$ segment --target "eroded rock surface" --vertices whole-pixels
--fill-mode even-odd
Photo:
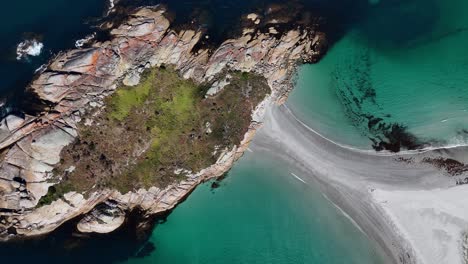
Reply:
[[[226,172],[243,153],[260,123],[265,104],[270,101],[283,102],[291,88],[291,78],[297,64],[316,61],[327,46],[324,34],[317,31],[314,25],[298,26],[284,32],[275,30],[275,20],[268,21],[268,27],[262,24],[260,15],[251,14],[246,17],[253,22],[239,37],[226,40],[216,49],[201,48],[193,51],[204,35],[203,29],[172,30],[163,8],[140,8],[120,25],[110,31],[112,37],[110,41],[94,44],[90,47],[63,52],[51,61],[46,70],[36,77],[28,89],[52,107],[38,116],[9,116],[0,122],[0,239],[5,240],[18,237],[44,234],[50,232],[68,220],[84,214],[77,228],[83,232],[95,232],[104,233],[113,231],[124,222],[126,212],[138,208],[151,215],[171,209],[200,183],[210,178],[219,176]],[[104,98],[113,92],[120,83],[130,86],[137,84],[144,69],[168,64],[176,69],[183,78],[191,79],[197,83],[218,82],[209,93],[214,94],[225,85],[226,80],[216,80],[225,70],[255,73],[265,77],[272,91],[271,96],[258,106],[252,116],[254,121],[241,144],[230,150],[222,152],[217,162],[211,166],[197,173],[193,173],[182,181],[162,189],[155,187],[122,194],[114,190],[104,189],[85,195],[71,191],[49,205],[37,206],[40,198],[45,195],[50,186],[54,168],[60,161],[60,151],[77,137],[77,123],[86,118],[92,125],[92,117],[86,116],[86,109],[103,107]]]

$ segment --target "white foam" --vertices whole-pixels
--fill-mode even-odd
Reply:
[[[358,223],[348,214],[336,204],[324,194],[322,192],[322,196],[326,199],[344,216],[362,233],[365,235],[367,235]]]
[[[47,64],[43,64],[35,70],[34,73],[42,72],[47,68]]]
[[[301,178],[295,174],[291,172],[290,174],[300,181],[306,184],[306,182]]]
[[[109,0],[109,7],[107,13],[108,16],[114,9],[116,0]]]
[[[30,39],[32,40],[25,40],[19,43],[16,50],[17,58],[17,60],[20,60],[25,57],[30,56],[39,56],[41,53],[44,46],[44,44],[35,39]]]
[[[83,38],[78,40],[75,42],[75,46],[76,48],[80,48],[84,45],[88,43],[93,39],[95,38],[96,34],[96,32],[93,33],[88,35]]]
[[[294,114],[287,106],[288,105],[283,105],[285,108],[291,115],[294,119],[296,121],[302,126],[311,132],[317,135],[323,139],[329,142],[342,148],[361,153],[365,153],[374,155],[379,156],[389,156],[406,155],[410,155],[418,153],[423,153],[436,150],[448,149],[452,149],[462,147],[468,147],[468,142],[455,138],[451,140],[447,144],[443,145],[435,145],[413,150],[403,150],[396,153],[395,152],[385,151],[376,152],[375,150],[368,150],[350,146],[351,145],[342,144],[332,140],[326,137],[303,122],[297,117]]]

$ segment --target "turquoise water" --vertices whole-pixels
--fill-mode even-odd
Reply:
[[[388,124],[400,124],[407,127],[406,131],[423,143],[442,144],[460,143],[466,140],[468,77],[467,33],[464,26],[468,24],[468,2],[460,0],[381,0],[359,12],[359,16],[319,64],[302,66],[297,78],[297,86],[288,102],[299,118],[326,136],[336,141],[364,148],[371,148],[372,142],[368,139],[388,136]],[[287,165],[271,157],[256,153],[247,153],[222,182],[220,188],[212,190],[209,184],[202,185],[162,223],[156,226],[147,244],[135,243],[120,233],[105,238],[81,239],[80,243],[70,242],[69,234],[62,229],[45,240],[12,247],[0,246],[0,254],[3,260],[19,263],[43,262],[56,263],[106,263],[110,262],[131,263],[282,263],[340,263],[377,264],[382,262],[373,245],[358,229],[314,188],[292,177]],[[5,16],[0,31],[4,39],[0,64],[2,75],[1,91],[23,88],[30,79],[35,68],[57,51],[72,46],[75,39],[92,30],[82,22],[88,17],[102,14],[102,1],[69,2],[61,0],[49,0],[47,4],[37,1],[11,2],[10,12]],[[14,48],[24,32],[30,31],[43,35],[45,46],[43,57],[21,62],[14,61]],[[212,6],[212,12],[229,9],[236,5],[232,0],[228,6],[221,1],[202,1],[205,8],[215,2],[222,6]],[[175,4],[182,9],[192,9],[193,1],[180,1]]]
[[[395,1],[383,0],[368,9],[366,14],[331,49],[325,58],[318,65],[307,65],[301,68],[297,78],[297,86],[289,100],[290,107],[309,125],[334,141],[364,148],[370,148],[372,142],[367,138],[381,136],[384,130],[378,128],[379,124],[400,124],[421,143],[428,143],[432,145],[466,144],[468,128],[468,54],[466,50],[468,42],[468,2],[463,0],[435,0],[427,1],[417,0]]]
[[[249,152],[238,162],[216,189],[211,189],[211,182],[201,185],[163,221],[161,220],[152,231],[148,240],[138,241],[134,240],[134,228],[130,222],[128,228],[123,228],[110,235],[94,235],[90,237],[76,234],[74,224],[67,224],[43,239],[11,244],[0,245],[0,254],[2,261],[14,263],[115,263],[138,264],[156,263],[167,264],[362,264],[380,264],[385,262],[374,244],[316,189],[308,176],[302,174],[287,164],[263,152]],[[305,184],[289,173],[294,172],[310,184]]]
[[[158,226],[153,232],[149,242],[155,246],[155,250],[148,257],[131,259],[125,263],[137,264],[150,263],[169,263],[174,264],[199,263],[224,264],[285,263],[331,264],[336,263],[377,264],[382,262],[367,238],[346,218],[316,190],[291,176],[286,164],[262,154],[248,153],[231,171],[226,179],[222,180],[220,189],[211,189],[210,184],[202,185],[182,204],[169,216],[166,222]]]

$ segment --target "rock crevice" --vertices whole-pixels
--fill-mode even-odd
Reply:
[[[84,215],[77,228],[82,232],[109,233],[124,223],[125,213],[138,208],[149,214],[155,214],[172,209],[198,185],[206,180],[224,174],[242,154],[246,149],[261,121],[266,105],[271,102],[283,102],[291,88],[291,79],[298,63],[316,62],[327,46],[325,36],[312,25],[298,25],[289,31],[261,30],[260,16],[248,15],[254,21],[239,37],[226,40],[214,49],[197,46],[204,35],[203,29],[172,30],[170,21],[165,16],[166,10],[161,7],[152,8],[146,7],[137,10],[120,25],[110,31],[111,40],[92,44],[89,48],[71,50],[58,55],[49,63],[48,67],[35,78],[28,89],[42,101],[50,105],[49,109],[36,116],[19,117],[11,115],[0,121],[0,239],[5,240],[27,236],[41,235],[52,231],[65,222],[80,215]],[[145,68],[170,65],[184,78],[199,83],[215,82],[222,72],[228,71],[250,72],[263,76],[273,92],[252,113],[253,122],[241,143],[223,154],[215,164],[199,172],[190,174],[186,179],[162,189],[154,187],[122,194],[115,190],[105,189],[90,193],[85,197],[82,193],[70,192],[50,204],[38,207],[39,198],[47,194],[49,187],[55,184],[51,181],[54,167],[59,163],[61,150],[78,137],[77,124],[88,117],[88,109],[104,107],[104,99],[114,91],[120,83],[130,86],[138,84]],[[221,88],[223,80],[218,80],[219,88],[213,88],[213,95]],[[273,27],[275,22],[270,21],[267,27]]]

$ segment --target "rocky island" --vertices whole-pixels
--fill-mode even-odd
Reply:
[[[319,30],[319,20],[298,11],[283,10],[281,6],[271,7],[261,15],[252,13],[242,18],[242,28],[236,35],[215,46],[204,44],[210,36],[202,27],[191,25],[172,27],[170,14],[164,6],[137,8],[121,21],[108,23],[110,39],[58,54],[34,79],[28,87],[28,92],[34,95],[41,106],[41,111],[33,115],[26,112],[7,115],[0,123],[0,240],[11,240],[47,234],[71,219],[77,220],[77,230],[83,233],[109,233],[123,225],[128,214],[134,210],[142,212],[142,219],[171,210],[199,184],[226,173],[246,149],[262,120],[266,105],[274,102],[283,103],[291,88],[291,79],[298,64],[317,61],[327,48],[325,34]]]

